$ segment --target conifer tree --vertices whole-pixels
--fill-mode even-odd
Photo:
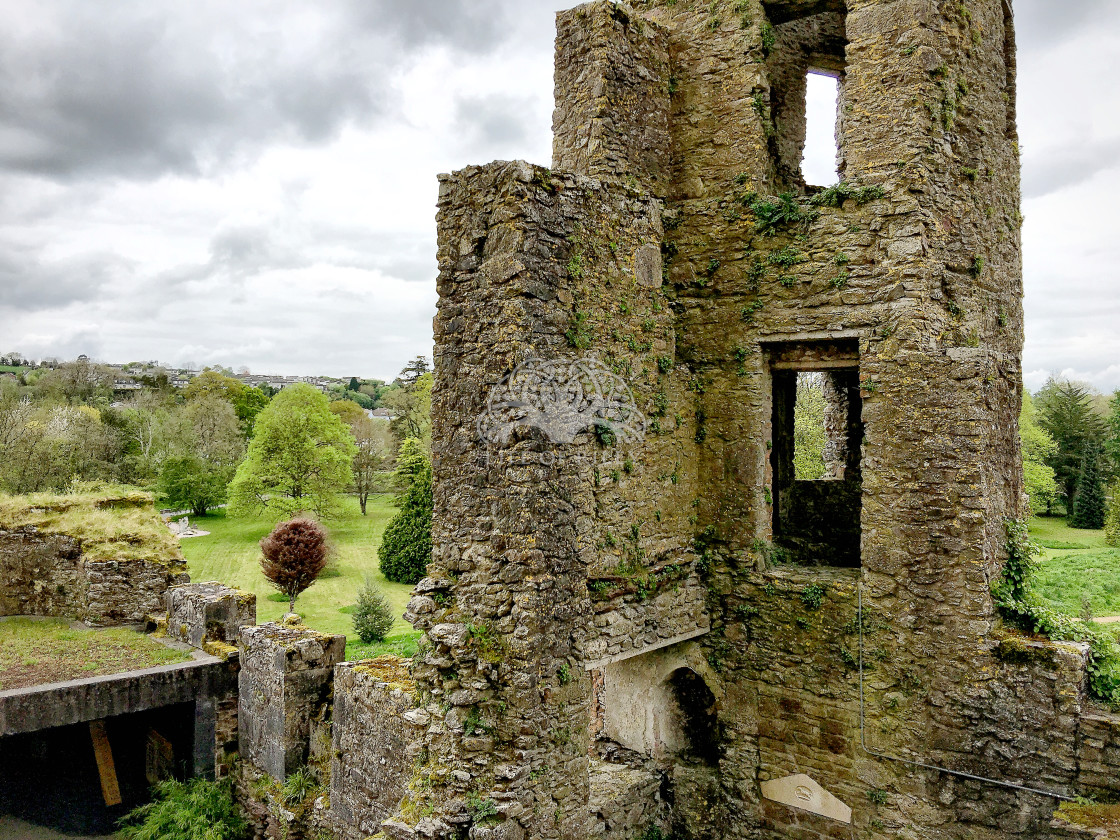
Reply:
[[[1105,537],[1107,545],[1120,547],[1120,481],[1116,481],[1112,486],[1108,503],[1105,521]]]
[[[431,538],[433,505],[431,464],[422,442],[410,437],[401,444],[397,469],[393,476],[403,491],[396,500],[400,510],[386,527],[378,550],[380,569],[389,581],[414,584],[424,577],[431,553],[432,542]]]
[[[1100,450],[1097,444],[1090,442],[1085,448],[1069,523],[1071,527],[1082,529],[1100,529],[1104,527],[1105,515],[1105,500],[1103,484],[1100,472]]]

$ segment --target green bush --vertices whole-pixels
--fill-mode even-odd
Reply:
[[[354,629],[364,644],[384,641],[395,620],[394,611],[390,603],[371,578],[367,577],[364,587],[359,591],[353,614]]]
[[[386,526],[378,552],[380,568],[387,579],[394,582],[415,584],[424,577],[431,553],[431,537],[433,504],[431,464],[421,442],[415,439],[407,439],[402,443],[395,478],[403,490],[397,501],[401,510]]]
[[[120,820],[120,836],[127,840],[240,840],[246,836],[246,824],[237,811],[228,781],[217,782],[199,779],[184,783],[173,781],[162,782],[155,787],[155,801],[138,807]]]
[[[1112,487],[1107,509],[1105,524],[1105,535],[1106,543],[1111,546],[1120,546],[1120,480]]]

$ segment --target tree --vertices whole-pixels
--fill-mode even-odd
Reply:
[[[1072,507],[1072,514],[1069,520],[1069,525],[1074,528],[1085,529],[1100,529],[1104,527],[1105,513],[1105,497],[1100,471],[1100,447],[1094,440],[1086,444]]]
[[[402,490],[397,502],[400,509],[386,527],[378,552],[381,572],[391,581],[414,584],[424,577],[431,554],[432,538],[432,471],[425,447],[421,441],[411,438],[402,443],[394,478]]]
[[[353,491],[357,494],[362,515],[366,515],[368,498],[379,484],[380,475],[390,461],[393,447],[392,436],[387,423],[375,421],[363,415],[350,425],[358,449],[352,464],[353,482]]]
[[[64,363],[40,376],[36,382],[36,391],[41,399],[53,399],[76,403],[91,404],[95,402],[104,405],[108,404],[112,396],[112,386],[116,373],[108,367],[91,362],[87,359],[81,358],[76,361]]]
[[[1060,494],[1054,471],[1047,463],[1057,452],[1057,444],[1038,423],[1037,410],[1029,392],[1024,391],[1019,422],[1019,429],[1024,475],[1024,487],[1032,514],[1051,513],[1055,502]]]
[[[822,388],[821,374],[800,374],[797,379],[794,419],[794,471],[796,480],[819,480],[827,473],[824,457],[827,440],[824,424],[824,418],[826,402]]]
[[[1120,475],[1120,390],[1116,390],[1109,403],[1109,411],[1106,423],[1105,453],[1109,460],[1110,473],[1114,476]]]
[[[213,370],[207,370],[192,379],[183,392],[183,396],[189,401],[208,396],[217,396],[226,400],[233,406],[245,437],[249,437],[253,431],[255,419],[269,402],[270,397],[262,390],[248,386],[236,379]]]
[[[207,396],[187,402],[177,412],[185,428],[181,437],[174,441],[175,445],[197,455],[213,466],[228,470],[230,479],[234,469],[246,452],[246,442],[241,432],[240,421],[235,409],[229,402],[216,396]]]
[[[168,505],[174,508],[188,508],[197,517],[205,516],[209,508],[217,506],[226,500],[229,475],[227,471],[201,458],[187,455],[169,458],[162,464],[157,489]]]
[[[390,387],[380,380],[365,380],[359,389],[360,393],[370,398],[373,403],[372,408],[380,407],[381,403],[381,397]]]
[[[361,387],[359,382],[356,377],[351,377],[346,390],[357,392]]]
[[[414,386],[421,377],[431,372],[431,366],[426,356],[420,355],[406,363],[397,379],[397,383],[406,388]]]
[[[260,542],[262,553],[260,563],[262,571],[271,584],[289,598],[289,612],[294,612],[295,598],[313,584],[326,566],[328,557],[327,533],[317,522],[303,517],[278,524],[271,533]]]
[[[431,393],[433,382],[433,375],[425,372],[412,382],[385,392],[381,403],[396,415],[391,422],[391,428],[398,441],[413,438],[422,442],[426,448],[430,449],[431,435]]]
[[[329,407],[331,412],[337,416],[348,426],[352,428],[355,423],[367,417],[364,409],[357,403],[348,399],[340,399],[330,402]]]
[[[1034,399],[1039,413],[1039,424],[1057,444],[1057,449],[1047,462],[1054,470],[1059,485],[1065,497],[1067,511],[1071,510],[1086,443],[1101,440],[1105,423],[1092,407],[1093,394],[1087,386],[1064,380],[1056,380],[1051,378]]]
[[[367,644],[384,640],[394,624],[395,616],[391,603],[368,575],[363,588],[359,591],[353,615],[354,628],[362,642]]]
[[[253,438],[230,486],[230,513],[236,516],[269,510],[286,516],[309,510],[322,517],[333,514],[338,502],[338,495],[351,483],[351,464],[357,448],[350,432],[338,417],[331,412],[326,396],[308,384],[298,383],[282,390],[257,417]]]
[[[1120,547],[1120,481],[1116,481],[1112,486],[1109,498],[1105,523],[1105,537],[1107,545]]]

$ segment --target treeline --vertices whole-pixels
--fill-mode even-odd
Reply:
[[[153,370],[138,378],[140,389],[122,394],[113,390],[120,372],[84,359],[51,367],[29,368],[0,377],[0,490],[18,494],[64,490],[75,480],[116,482],[157,490],[160,481],[183,472],[183,459],[207,463],[213,476],[228,479],[245,453],[257,416],[277,393],[269,387],[250,387],[221,370],[207,370],[192,379],[185,388],[174,388],[166,371]],[[327,392],[326,398],[350,419],[365,413],[359,409],[385,407],[402,418],[392,424],[396,438],[423,437],[423,418],[418,415],[414,382],[427,372],[427,361],[422,358],[409,362],[396,382],[387,385],[377,380],[355,380]],[[23,361],[19,354],[8,353],[5,360]]]
[[[1020,429],[1026,487],[1033,514],[1066,514],[1072,527],[1099,529],[1110,524],[1110,539],[1120,542],[1120,390],[1107,397],[1086,384],[1052,377],[1037,393],[1024,392]]]

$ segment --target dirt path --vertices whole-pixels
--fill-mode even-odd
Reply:
[[[1120,623],[1120,616],[1109,616],[1107,617],[1097,617],[1092,620],[1096,623],[1107,624]]]

